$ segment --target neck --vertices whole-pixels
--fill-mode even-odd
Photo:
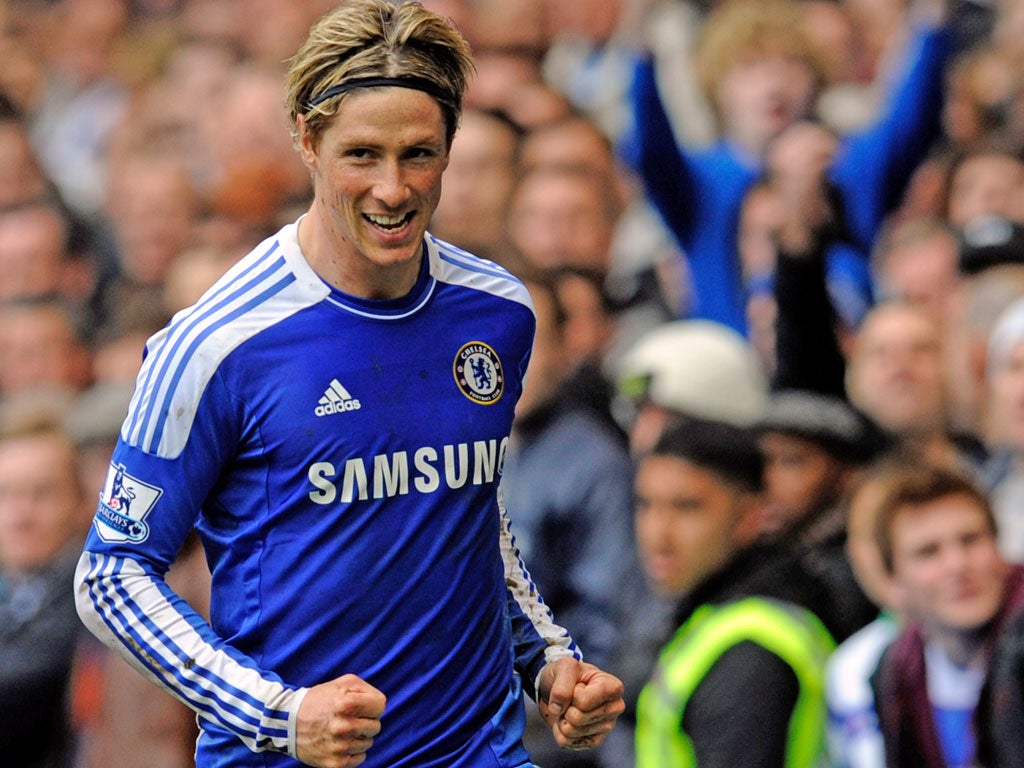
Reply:
[[[418,279],[422,257],[400,262],[392,265],[374,263],[357,253],[351,244],[329,229],[315,205],[300,221],[298,227],[298,242],[303,255],[313,270],[326,282],[349,295],[372,300],[385,300],[401,298],[410,292]]]
[[[952,662],[958,666],[964,668],[984,663],[986,644],[987,626],[973,630],[943,631],[933,631],[931,639],[941,647],[943,651]]]

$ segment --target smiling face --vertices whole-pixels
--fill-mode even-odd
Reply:
[[[430,95],[402,86],[357,90],[346,95],[333,121],[315,144],[301,115],[297,121],[300,155],[313,176],[314,200],[310,214],[300,226],[300,243],[307,259],[321,276],[350,294],[375,299],[399,298],[412,288],[418,273],[423,237],[440,196],[442,174],[447,165],[449,148],[441,107]]]
[[[984,512],[973,499],[961,494],[953,494],[906,510],[892,520],[892,575],[904,608],[934,633],[974,631],[986,625],[999,609],[1005,584],[1007,565],[999,553],[994,532]]]

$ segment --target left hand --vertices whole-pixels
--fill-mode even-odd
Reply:
[[[585,749],[597,746],[612,729],[619,715],[624,711],[623,684],[618,678],[593,665],[570,658],[563,658],[546,665],[541,673],[538,695],[538,704],[541,714],[550,727],[558,745],[566,749]]]

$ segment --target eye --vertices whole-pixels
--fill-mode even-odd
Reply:
[[[405,154],[406,159],[417,161],[430,160],[437,156],[437,150],[431,147],[421,146],[410,148]]]

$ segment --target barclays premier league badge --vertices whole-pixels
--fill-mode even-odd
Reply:
[[[97,533],[102,540],[111,543],[119,543],[126,542],[137,543],[144,541],[149,535],[149,529],[144,519],[152,509],[162,493],[162,489],[148,484],[126,473],[123,464],[110,466],[94,521]]]

